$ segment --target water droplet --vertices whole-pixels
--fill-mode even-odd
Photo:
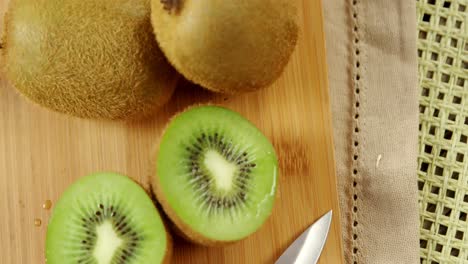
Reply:
[[[41,226],[42,222],[40,219],[36,218],[34,221],[34,225],[38,227]]]
[[[51,200],[46,200],[43,205],[42,204],[43,209],[48,210],[51,208],[52,204]]]

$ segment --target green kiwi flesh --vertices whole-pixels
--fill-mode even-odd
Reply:
[[[156,37],[162,50],[168,59],[180,73],[190,80],[212,91],[232,94],[257,90],[271,84],[279,77],[290,58],[298,38],[297,9],[295,1],[287,0],[265,0],[229,1],[209,0],[205,1],[193,0],[152,0],[152,22]]]
[[[80,179],[70,186],[63,194],[55,206],[48,225],[46,243],[46,260],[48,264],[109,264],[168,263],[171,252],[171,241],[160,216],[150,198],[140,186],[125,176],[113,173],[97,173]]]
[[[179,114],[172,119],[161,138],[156,159],[156,174],[153,182],[157,197],[169,217],[184,236],[199,244],[214,245],[233,242],[245,238],[260,228],[271,214],[275,198],[278,178],[278,161],[273,147],[267,138],[251,123],[239,114],[225,108],[214,106],[198,106]]]
[[[150,2],[146,0],[115,0],[111,1],[89,0],[12,0],[5,18],[5,31],[2,42],[2,52],[4,59],[3,67],[10,82],[16,87],[18,91],[36,103],[56,111],[79,117],[106,119],[137,119],[150,115],[158,108],[168,101],[176,85],[177,73],[167,61],[156,43],[150,20]]]

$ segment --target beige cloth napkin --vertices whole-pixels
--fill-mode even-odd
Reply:
[[[331,95],[338,180],[338,188],[340,195],[345,263],[419,263],[417,184],[418,106],[416,35],[416,0],[323,0],[324,4],[329,75]]]

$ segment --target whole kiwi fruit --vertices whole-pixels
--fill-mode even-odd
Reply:
[[[3,69],[11,83],[24,95],[36,103],[56,111],[79,117],[106,119],[132,119],[146,116],[168,101],[175,87],[178,78],[176,72],[167,61],[155,41],[150,19],[150,0],[116,0],[112,1],[94,0],[12,0],[5,18],[5,31],[2,41]]]
[[[168,59],[178,71],[188,79],[212,91],[234,94],[244,92],[253,91],[270,85],[280,76],[294,49],[298,38],[297,9],[295,1],[287,0],[246,0],[234,1],[212,0],[203,1],[193,0],[152,0],[152,22],[156,37],[162,50]]]

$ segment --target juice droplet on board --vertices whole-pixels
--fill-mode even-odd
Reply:
[[[51,200],[46,200],[43,205],[43,209],[48,210],[51,208],[52,204]]]
[[[40,219],[36,218],[34,221],[34,225],[38,227],[41,226],[42,222]]]

